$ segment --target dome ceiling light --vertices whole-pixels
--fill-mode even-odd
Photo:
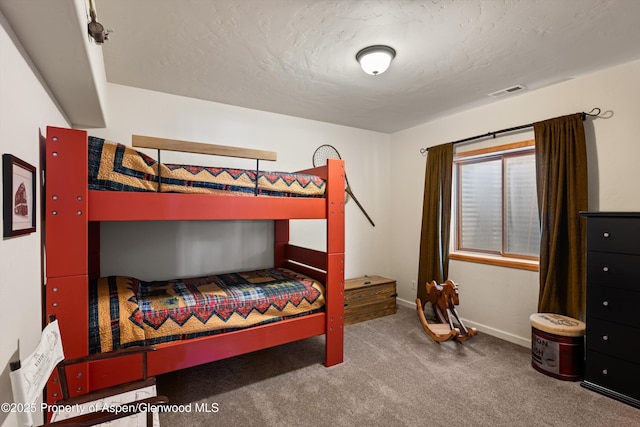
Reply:
[[[396,53],[394,49],[388,46],[382,45],[375,45],[364,48],[356,54],[356,59],[360,64],[364,72],[371,75],[377,75],[381,74],[387,70],[393,58],[395,57]]]

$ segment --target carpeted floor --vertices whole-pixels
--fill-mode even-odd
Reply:
[[[422,330],[414,310],[399,306],[397,314],[345,327],[345,363],[329,368],[324,367],[324,337],[318,337],[169,374],[158,377],[158,392],[168,396],[173,405],[185,404],[161,415],[162,426],[204,426],[223,425],[242,426],[492,426],[640,426],[640,410],[582,388],[578,383],[557,380],[535,371],[530,364],[530,350],[481,333],[464,343],[449,342],[438,344],[429,339]]]

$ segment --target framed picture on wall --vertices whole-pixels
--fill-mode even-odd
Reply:
[[[25,162],[9,154],[3,154],[3,165],[2,169],[3,181],[3,237],[9,237],[36,232],[36,168]]]

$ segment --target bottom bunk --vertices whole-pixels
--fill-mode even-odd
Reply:
[[[140,374],[141,355],[126,352],[141,345],[153,345],[157,349],[147,355],[147,374],[153,376],[319,335],[326,334],[325,365],[331,366],[342,362],[343,353],[342,316],[339,310],[335,322],[328,314],[325,286],[315,279],[286,268],[274,268],[244,272],[165,281],[144,282],[134,278],[113,276],[92,280],[88,288],[88,302],[89,326],[88,331],[89,353],[122,352],[122,357],[93,361],[70,372],[72,396],[138,379]],[[64,347],[74,347],[83,339],[65,331],[83,326],[72,322],[73,314],[61,312],[59,317]],[[60,397],[56,379],[52,378],[47,389],[48,402],[54,402]],[[333,323],[339,326],[334,332]]]
[[[100,278],[91,282],[89,289],[89,353],[105,352],[138,345],[155,345],[168,342],[180,341],[232,331],[323,311],[325,302],[324,287],[321,283],[309,277],[284,268],[271,268],[250,271],[159,281],[144,281],[131,277],[113,276]]]
[[[90,391],[135,380],[139,377],[140,356],[125,353],[136,344],[154,345],[157,349],[147,355],[147,374],[153,376],[321,335],[325,336],[325,365],[329,367],[343,362],[344,330],[344,253],[333,248],[343,249],[342,239],[329,238],[326,252],[289,244],[290,220],[275,220],[274,225],[274,268],[162,282],[147,282],[125,277],[90,278],[99,276],[99,252],[89,251],[89,275],[74,279],[75,285],[68,279],[50,279],[50,301],[62,301],[57,307],[65,349],[69,340],[74,353],[84,355],[90,352],[123,351],[122,357],[89,362],[72,377],[77,395]],[[80,299],[96,301],[85,306],[86,313],[68,312],[60,308]],[[100,224],[89,222],[90,248],[99,248]],[[87,323],[103,326],[89,335]],[[134,328],[138,338],[124,330]],[[188,328],[179,328],[179,322]],[[48,395],[50,402],[56,397]]]
[[[111,276],[91,280],[87,289],[88,335],[88,348],[84,353],[122,352],[122,357],[93,361],[81,367],[72,379],[72,396],[95,390],[139,379],[141,355],[126,353],[140,345],[153,345],[157,349],[147,355],[147,374],[153,376],[319,335],[326,334],[325,365],[330,366],[343,362],[343,317],[341,292],[334,293],[332,309],[330,310],[329,290],[318,280],[288,268],[265,269],[162,281],[145,282],[131,277]],[[60,313],[64,347],[74,347],[84,339],[64,331],[80,326],[69,321],[76,316]],[[54,379],[47,391],[49,402],[56,401],[58,392]],[[317,252],[288,245],[290,252],[300,251],[308,256]],[[311,269],[298,265],[302,271],[315,275]],[[322,272],[318,276],[324,278],[330,275]]]
[[[126,277],[98,278],[99,252],[89,251],[90,274],[69,277],[49,278],[46,286],[47,314],[55,314],[59,321],[66,358],[82,358],[91,352],[122,352],[119,357],[76,364],[68,368],[69,386],[72,397],[99,389],[140,379],[141,355],[126,353],[140,344],[152,344],[157,349],[147,355],[146,373],[152,376],[187,368],[320,335],[325,337],[325,363],[327,367],[342,363],[344,339],[344,252],[332,251],[330,242],[327,253],[289,244],[289,220],[276,220],[274,224],[274,269],[160,282],[146,282]],[[60,388],[54,376],[47,386],[47,403],[58,401]],[[99,223],[89,223],[90,248],[99,248]],[[248,296],[255,296],[255,306],[249,306]],[[91,324],[99,328],[89,332]],[[205,329],[193,329],[198,324]]]

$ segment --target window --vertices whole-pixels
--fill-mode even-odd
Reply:
[[[454,159],[453,225],[454,229],[453,249],[450,258],[536,270],[539,251],[540,232],[537,203],[534,141],[523,142],[458,154]]]

